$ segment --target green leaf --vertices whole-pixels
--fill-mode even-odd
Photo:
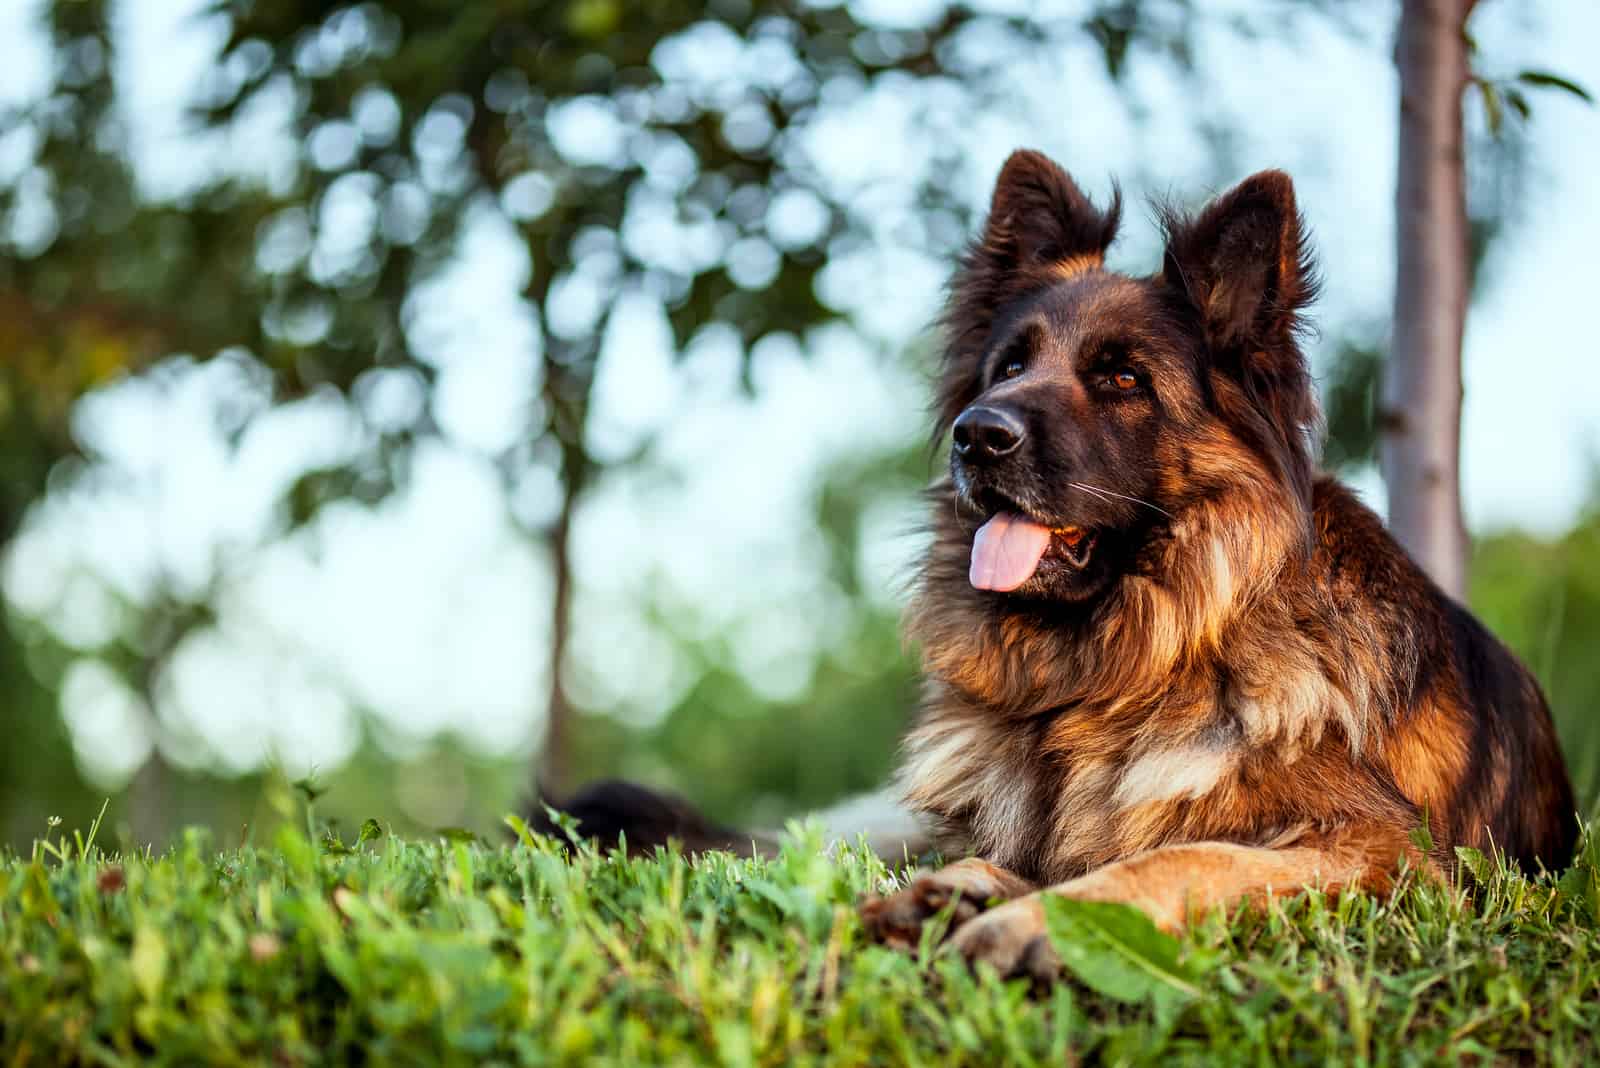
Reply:
[[[160,932],[153,927],[141,926],[135,934],[129,962],[135,985],[146,1001],[154,1001],[159,997],[164,981],[167,965],[167,950]]]
[[[566,22],[568,29],[574,36],[591,41],[601,40],[615,30],[621,18],[621,13],[617,0],[575,0],[568,8]]]
[[[1505,93],[1506,100],[1522,121],[1527,122],[1531,117],[1531,107],[1525,94],[1516,88],[1506,88]]]
[[[324,830],[320,843],[324,853],[330,855],[349,855],[354,851],[345,845],[339,837],[332,829]]]
[[[1585,834],[1571,866],[1560,878],[1557,887],[1563,899],[1592,921],[1600,919],[1600,839],[1591,830]]]
[[[508,814],[504,819],[505,824],[510,828],[515,836],[522,844],[531,847],[536,844],[531,830],[525,819],[515,814]]]
[[[1162,1016],[1201,996],[1200,971],[1196,961],[1182,959],[1183,946],[1177,939],[1161,931],[1147,915],[1131,906],[1105,902],[1080,901],[1053,894],[1044,894],[1043,900],[1048,934],[1066,969],[1091,989],[1117,1000],[1133,1003],[1151,1001]]]
[[[1429,814],[1425,806],[1422,813],[1422,822],[1409,833],[1409,839],[1419,852],[1426,854],[1431,853],[1434,847],[1434,839],[1431,833]]]
[[[479,842],[479,837],[473,832],[462,827],[449,826],[438,828],[435,832],[438,836],[448,842],[470,844]]]
[[[592,840],[586,839],[579,833],[577,820],[570,814],[548,805],[542,805],[547,818],[566,838],[574,847],[580,850],[593,848]]]
[[[1490,883],[1495,873],[1494,864],[1479,850],[1471,847],[1457,846],[1454,853],[1462,865],[1478,883],[1485,885]]]
[[[1600,915],[1600,880],[1596,879],[1595,872],[1580,864],[1573,867],[1563,874],[1557,885],[1562,898],[1580,912],[1590,917]]]
[[[355,845],[358,849],[367,842],[381,839],[385,834],[377,819],[369,818],[362,823]]]
[[[306,835],[291,824],[284,824],[279,828],[274,837],[277,852],[281,855],[286,865],[292,870],[304,873],[313,870],[315,866],[316,854]]]
[[[1483,101],[1488,128],[1491,135],[1499,136],[1503,123],[1503,112],[1498,89],[1493,83],[1485,79],[1476,78],[1472,81],[1477,88]]]
[[[1554,89],[1568,93],[1591,105],[1595,102],[1589,91],[1579,84],[1563,76],[1546,71],[1530,69],[1520,72],[1516,77],[1517,81],[1536,88]]]

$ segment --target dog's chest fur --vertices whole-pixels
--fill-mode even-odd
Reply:
[[[1257,811],[1246,780],[1265,775],[1293,775],[1329,758],[1343,765],[1352,755],[1347,731],[1324,732],[1352,703],[1314,661],[1285,658],[1281,641],[1274,664],[1288,674],[1265,687],[1242,669],[1232,681],[1177,679],[1147,707],[1084,705],[1019,721],[994,715],[938,683],[930,684],[921,722],[906,738],[899,783],[910,805],[931,818],[941,847],[953,854],[971,852],[1039,881],[1055,882],[1164,843],[1209,839],[1264,840],[1282,833],[1294,817]],[[1320,758],[1302,760],[1313,749]]]
[[[907,801],[943,831],[946,849],[971,851],[1037,879],[1062,879],[1159,845],[1200,840],[1261,841],[1328,808],[1329,786],[1369,776],[1364,756],[1401,701],[1381,665],[1397,660],[1400,638],[1364,624],[1347,609],[1352,593],[1337,582],[1324,552],[1308,561],[1289,552],[1301,528],[1285,519],[1293,511],[1264,500],[1251,510],[1250,537],[1234,536],[1245,525],[1235,516],[1198,509],[1178,524],[1155,579],[1130,575],[1095,615],[1059,623],[1002,611],[965,588],[969,539],[948,531],[935,542],[908,620],[929,680],[918,724],[906,738],[900,782]]]
[[[1047,751],[1048,726],[986,722],[977,715],[930,715],[906,740],[900,783],[910,804],[932,818],[938,843],[949,854],[976,853],[1010,870],[1045,882],[1070,878],[1118,856],[1136,852],[1133,811],[1151,805],[1167,808],[1207,794],[1234,767],[1235,757],[1223,747],[1210,752],[1193,745],[1143,747],[1139,752],[1116,752],[1101,746],[1075,753]]]
[[[1046,768],[1038,758],[1036,730],[987,721],[974,710],[971,714],[929,715],[905,740],[898,782],[909,805],[930,819],[937,844],[950,855],[974,853],[1024,875],[1039,867],[1040,831],[1055,803]]]

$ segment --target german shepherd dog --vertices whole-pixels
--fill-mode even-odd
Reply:
[[[1317,284],[1290,177],[1275,170],[1254,175],[1192,216],[1166,211],[1164,263],[1153,277],[1108,272],[1102,258],[1119,225],[1119,201],[1098,211],[1064,171],[1041,154],[1016,152],[1000,173],[985,230],[952,282],[937,429],[953,433],[950,479],[935,489],[935,536],[908,619],[926,666],[922,716],[906,740],[900,785],[959,861],[861,909],[869,928],[885,941],[912,942],[921,923],[959,894],[955,946],[1005,972],[1053,973],[1039,893],[1133,903],[1171,929],[1197,911],[1314,887],[1387,892],[1401,864],[1448,873],[1456,844],[1498,849],[1525,866],[1565,864],[1578,832],[1574,801],[1547,706],[1534,679],[1502,644],[1433,584],[1351,492],[1313,469],[1319,412],[1299,340]],[[1420,856],[1409,833],[1427,820],[1435,847]]]
[[[985,228],[952,280],[935,434],[952,436],[949,477],[933,487],[933,537],[907,618],[927,676],[920,717],[906,739],[898,784],[946,854],[966,857],[860,909],[869,932],[888,944],[915,945],[922,925],[955,900],[950,940],[969,959],[1048,979],[1060,966],[1045,936],[1041,894],[1134,904],[1170,929],[1199,912],[1317,888],[1387,892],[1403,864],[1447,877],[1456,844],[1498,850],[1526,867],[1564,865],[1578,833],[1573,796],[1545,699],[1528,671],[1462,607],[1438,589],[1352,493],[1313,467],[1319,414],[1300,339],[1317,283],[1290,177],[1275,170],[1254,175],[1192,215],[1164,212],[1166,244],[1160,272],[1139,278],[1106,270],[1103,256],[1118,231],[1120,200],[1098,210],[1062,169],[1041,154],[1020,150],[1002,168]],[[1427,822],[1434,848],[1422,853],[1410,833]]]

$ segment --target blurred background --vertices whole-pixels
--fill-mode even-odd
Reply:
[[[1160,253],[1146,196],[1198,200],[1262,166],[1292,171],[1328,278],[1312,351],[1331,425],[1326,461],[1384,507],[1374,461],[1374,395],[1389,342],[1394,280],[1397,3],[867,0],[852,4],[734,0],[373,0],[5,0],[0,18],[0,843],[25,844],[53,817],[84,827],[109,797],[112,825],[146,843],[195,822],[230,836],[271,817],[265,783],[313,776],[326,814],[415,832],[455,825],[490,832],[540,778],[558,789],[603,774],[673,787],[725,817],[771,821],[882,783],[915,695],[914,661],[895,633],[903,588],[919,546],[919,491],[943,457],[927,443],[925,413],[941,287],[1007,152],[1021,144],[1051,152],[1101,199],[1116,176],[1133,207],[1112,264],[1152,271]],[[1471,20],[1475,82],[1464,103],[1473,278],[1465,355],[1463,493],[1472,542],[1470,601],[1547,685],[1587,813],[1600,785],[1600,345],[1593,334],[1600,112],[1540,72],[1600,85],[1600,6],[1580,0],[1482,0]]]

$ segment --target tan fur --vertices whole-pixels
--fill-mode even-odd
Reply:
[[[1003,974],[1026,972],[1041,980],[1053,979],[1060,971],[1060,960],[1047,939],[1042,894],[1056,894],[1080,900],[1134,904],[1169,932],[1180,929],[1198,915],[1243,903],[1261,906],[1277,896],[1295,896],[1310,887],[1332,893],[1347,888],[1383,892],[1390,886],[1384,874],[1402,854],[1416,855],[1406,841],[1362,839],[1359,843],[1332,841],[1315,846],[1271,849],[1216,842],[1164,847],[1097,870],[1085,876],[1010,901],[963,924],[953,935],[954,948],[970,959],[987,961]]]
[[[1100,269],[1103,265],[1104,261],[1103,255],[1086,253],[1069,257],[1051,264],[1049,270],[1060,279],[1069,279],[1088,271]]]
[[[1398,727],[1386,740],[1388,763],[1394,772],[1397,785],[1432,814],[1443,812],[1447,806],[1451,786],[1458,769],[1467,762],[1469,740],[1465,724],[1459,715],[1435,702],[1428,702],[1414,712],[1408,721]]]
[[[1120,775],[1112,800],[1124,810],[1142,804],[1181,799],[1197,799],[1206,795],[1227,775],[1234,771],[1241,756],[1239,747],[1228,743],[1191,742],[1180,746],[1166,746],[1154,748],[1136,757]]]

